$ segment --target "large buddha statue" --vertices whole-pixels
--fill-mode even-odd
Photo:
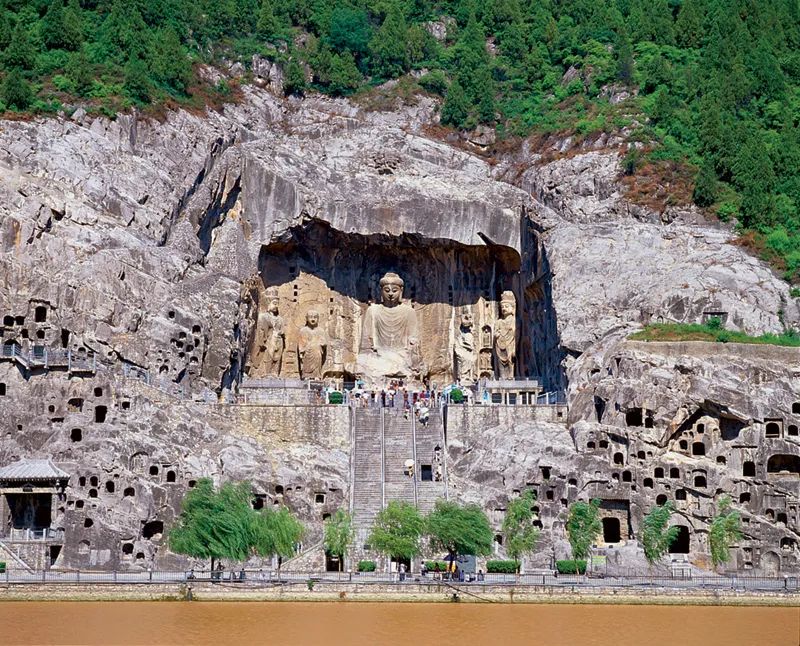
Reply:
[[[497,375],[499,379],[514,379],[515,373],[516,343],[516,300],[512,291],[504,291],[501,296],[500,307],[500,319],[496,322],[494,332],[494,348],[497,367]]]
[[[323,367],[325,362],[328,343],[328,338],[325,332],[318,327],[320,315],[317,310],[311,309],[306,316],[306,325],[299,330],[298,339],[298,355],[300,372],[303,379],[321,379],[323,375]]]
[[[356,371],[360,375],[369,383],[378,384],[388,379],[399,378],[410,380],[418,380],[424,371],[419,346],[419,331],[416,313],[410,305],[402,301],[404,282],[396,273],[387,273],[380,281],[381,303],[370,305],[366,312],[363,324]]]
[[[266,308],[259,312],[253,350],[252,362],[254,369],[251,376],[255,377],[276,376],[280,375],[282,359],[285,343],[285,334],[283,317],[279,315],[279,298],[276,288],[271,288],[265,291],[266,303]]]
[[[455,368],[455,376],[463,386],[472,386],[476,380],[476,354],[475,337],[473,332],[474,320],[473,315],[469,308],[465,306],[461,311],[460,322],[456,335],[454,348]]]

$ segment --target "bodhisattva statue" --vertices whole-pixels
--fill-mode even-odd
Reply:
[[[369,383],[377,384],[390,378],[399,378],[417,380],[424,371],[419,346],[419,332],[417,316],[411,305],[402,302],[404,282],[396,273],[386,273],[380,281],[381,303],[369,305],[364,319],[356,371]]]
[[[500,307],[500,319],[496,322],[494,332],[494,346],[497,368],[496,372],[499,379],[514,379],[515,371],[516,339],[516,300],[512,291],[504,291],[501,296]]]
[[[455,359],[455,377],[460,380],[462,385],[469,386],[473,385],[476,380],[476,370],[475,339],[473,331],[474,321],[472,312],[465,306],[461,312],[459,328],[456,335],[454,351]]]
[[[285,344],[285,337],[284,322],[279,313],[279,299],[276,290],[270,289],[266,291],[267,305],[265,310],[259,312],[255,339],[253,364],[255,368],[254,372],[256,377],[271,376],[279,376]]]
[[[306,315],[306,325],[300,329],[298,337],[298,356],[301,378],[306,379],[321,379],[323,366],[326,358],[328,339],[326,333],[318,327],[320,315],[316,310],[310,310]]]

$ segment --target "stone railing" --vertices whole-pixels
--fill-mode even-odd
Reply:
[[[58,541],[64,539],[64,530],[51,528],[9,528],[6,533],[2,538],[9,542],[47,541]]]

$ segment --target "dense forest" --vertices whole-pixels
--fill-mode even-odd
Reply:
[[[405,92],[425,92],[442,96],[441,122],[448,127],[470,129],[482,123],[496,128],[501,141],[535,133],[571,133],[580,137],[627,127],[641,144],[624,158],[625,171],[635,178],[645,167],[668,181],[668,174],[689,176],[685,198],[712,209],[723,220],[735,218],[745,238],[796,281],[800,275],[800,0],[29,0],[0,0],[0,112],[53,112],[80,105],[109,114],[135,106],[198,105],[225,97],[232,89],[225,80],[211,86],[198,78],[199,63],[249,62],[255,53],[284,63],[287,95],[316,91],[337,95],[364,94],[387,80],[400,77]]]

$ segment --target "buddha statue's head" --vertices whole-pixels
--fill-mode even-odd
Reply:
[[[384,306],[389,307],[393,307],[399,305],[402,301],[404,282],[400,276],[393,272],[389,272],[382,277],[379,283],[381,294],[381,299]]]
[[[504,291],[501,296],[500,307],[500,312],[501,318],[507,318],[515,314],[516,306],[516,301],[513,292],[509,291]]]
[[[465,307],[461,311],[461,320],[460,324],[463,329],[469,330],[473,327],[474,321],[473,315],[470,309]]]
[[[276,288],[270,288],[266,290],[266,299],[267,305],[266,310],[270,313],[276,315],[279,311],[279,298],[278,293]]]
[[[306,324],[309,328],[313,329],[317,327],[319,322],[319,312],[313,309],[307,312],[306,317]]]

